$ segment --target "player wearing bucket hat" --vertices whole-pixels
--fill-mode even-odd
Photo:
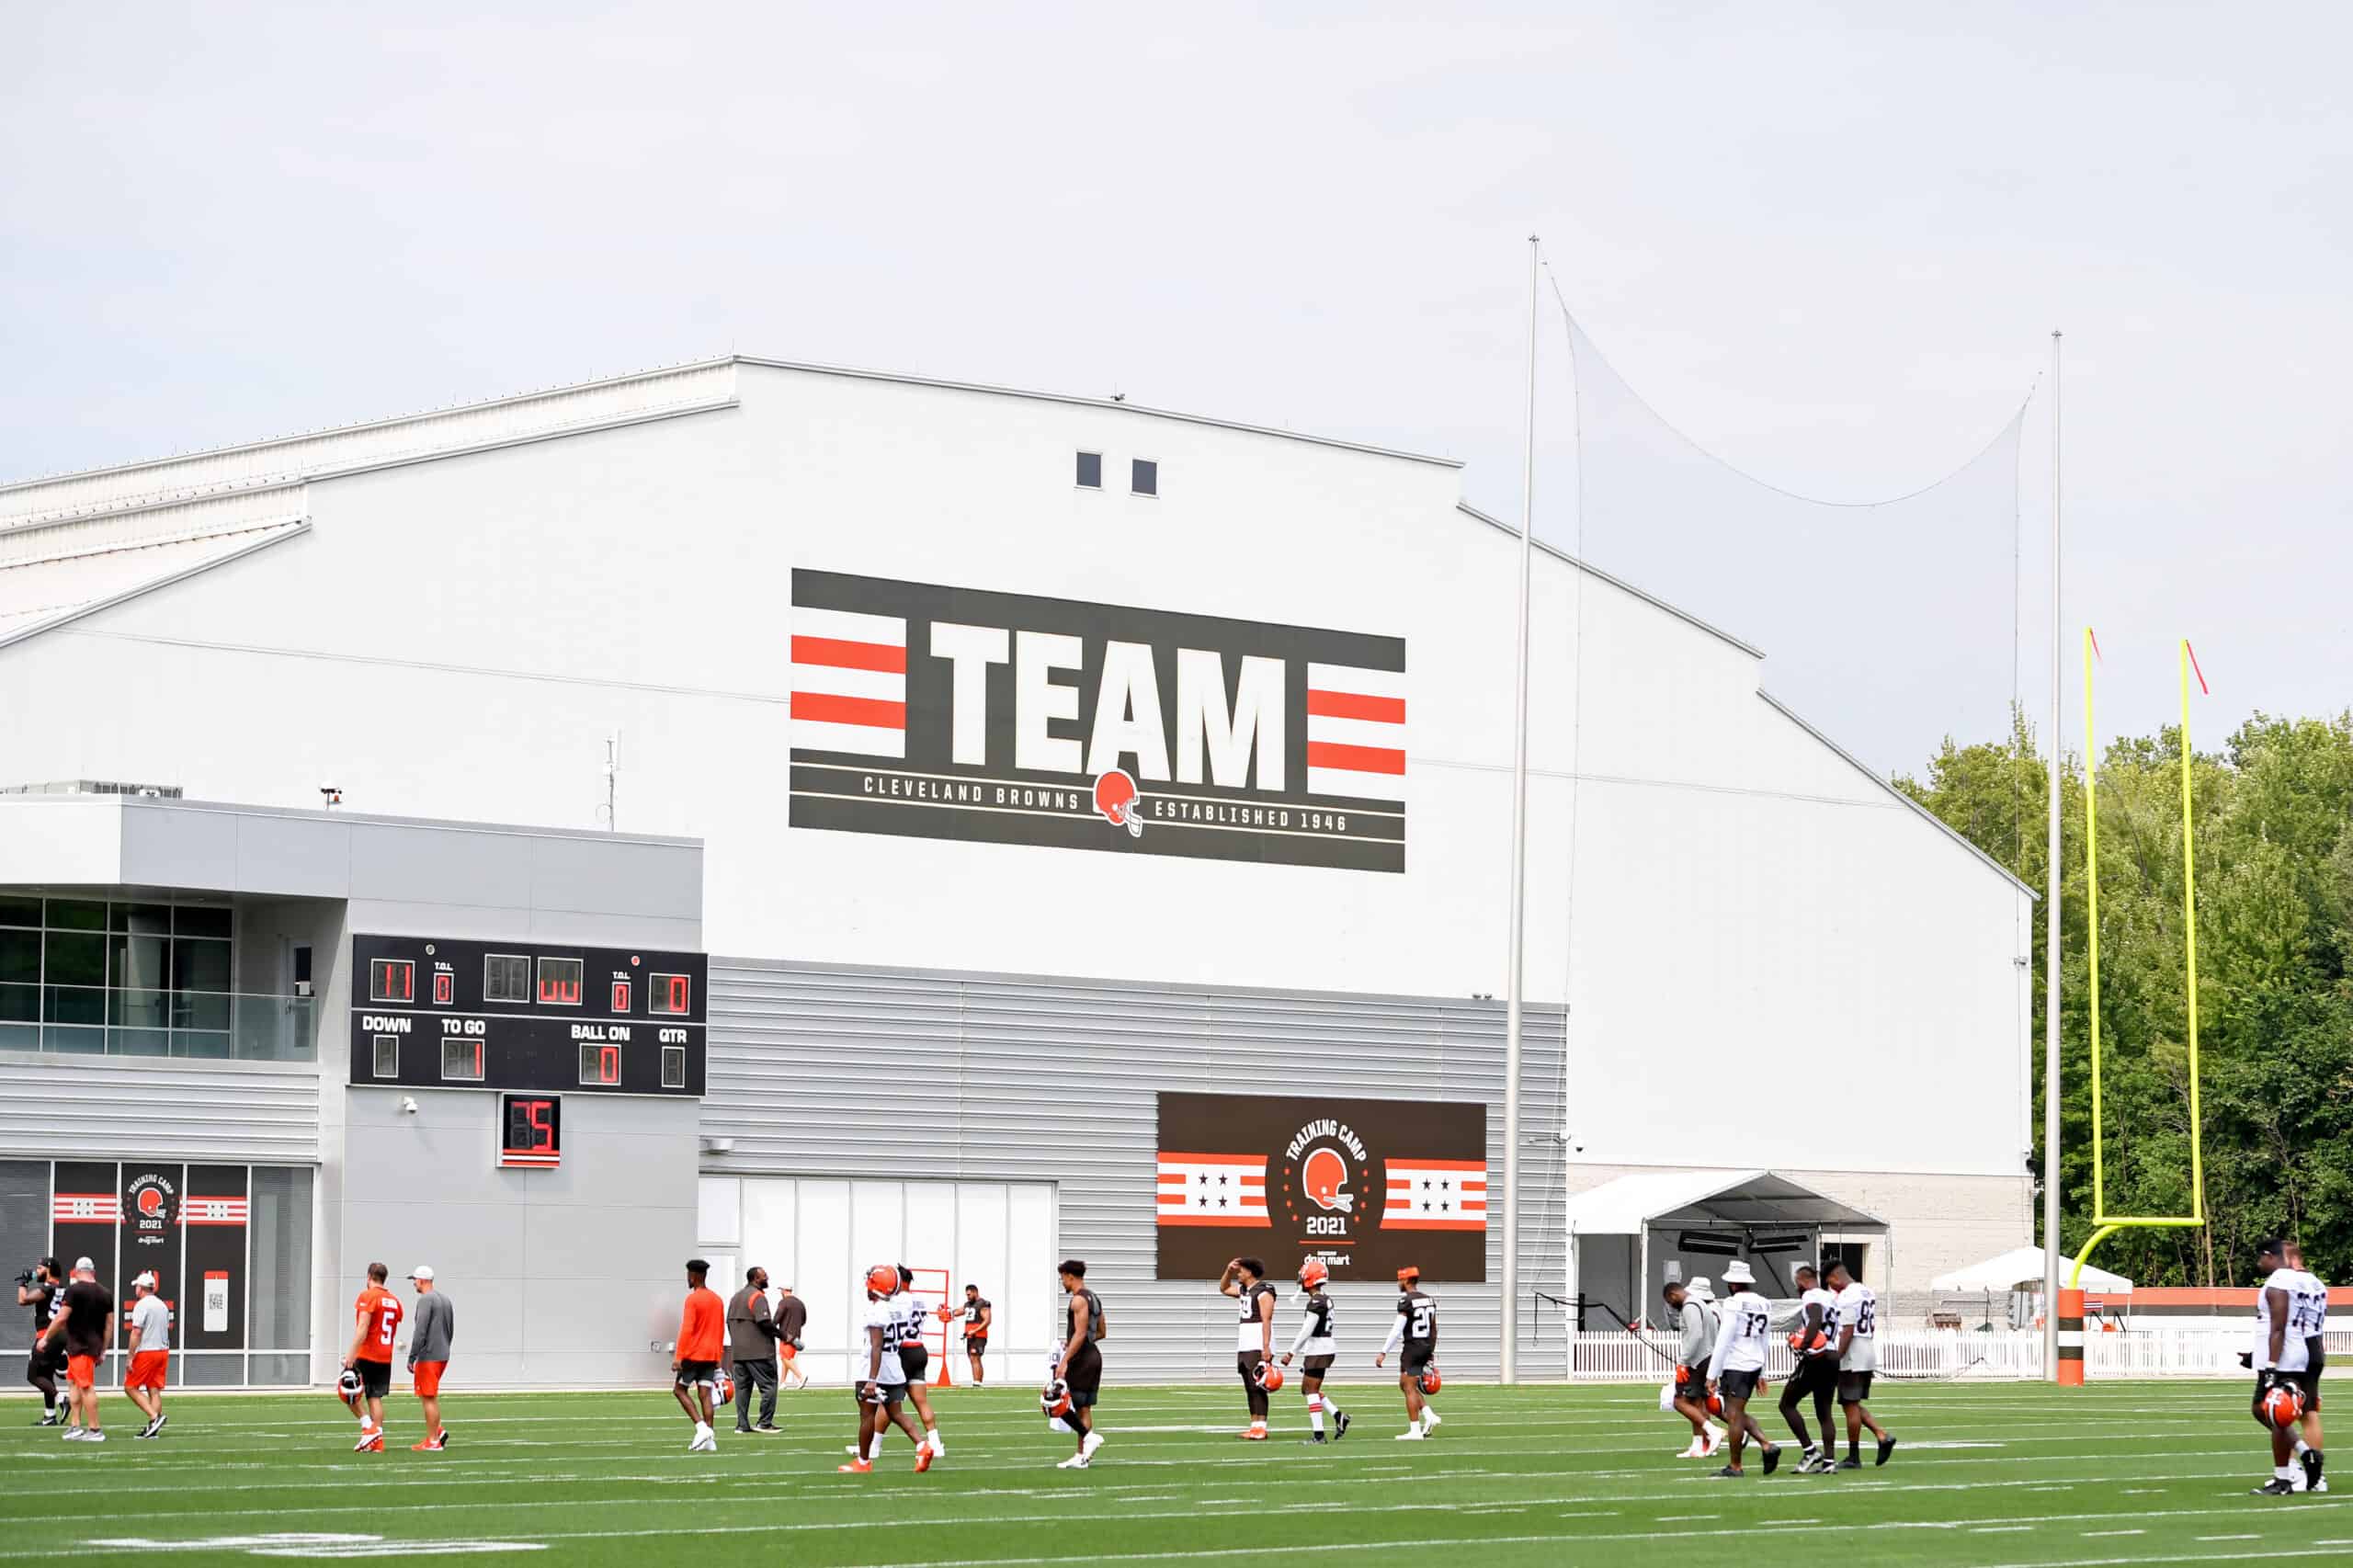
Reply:
[[[1772,1315],[1770,1302],[1754,1290],[1755,1276],[1746,1262],[1735,1259],[1727,1265],[1722,1274],[1730,1293],[1722,1307],[1722,1323],[1708,1370],[1708,1392],[1721,1395],[1732,1449],[1727,1464],[1713,1474],[1723,1479],[1744,1476],[1742,1459],[1745,1442],[1753,1439],[1762,1450],[1765,1473],[1771,1474],[1779,1460],[1779,1448],[1768,1441],[1747,1411],[1748,1401],[1762,1386]]]

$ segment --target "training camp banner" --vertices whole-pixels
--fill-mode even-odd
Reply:
[[[1487,1219],[1486,1108],[1481,1103],[1163,1093],[1157,1096],[1156,1227],[1158,1279],[1215,1279],[1234,1256],[1258,1256],[1276,1279],[1289,1278],[1309,1257],[1323,1258],[1336,1282],[1392,1282],[1398,1268],[1415,1265],[1430,1280],[1484,1281]]]

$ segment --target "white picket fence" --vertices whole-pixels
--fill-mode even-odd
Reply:
[[[1879,1336],[1880,1374],[1889,1379],[2034,1381],[2045,1376],[2040,1331],[1935,1331],[1886,1333]],[[2175,1378],[2245,1378],[2237,1358],[2251,1337],[2245,1328],[2234,1324],[2227,1327],[2144,1328],[2086,1335],[2086,1381]],[[1571,1335],[1567,1375],[1573,1381],[1664,1382],[1672,1380],[1676,1337],[1659,1334],[1639,1338],[1621,1332]],[[2332,1358],[2353,1367],[2353,1328],[2331,1329],[2326,1336]],[[1785,1344],[1774,1342],[1768,1376],[1777,1381],[1790,1375],[1794,1358]]]

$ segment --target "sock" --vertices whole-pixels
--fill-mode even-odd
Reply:
[[[2309,1449],[2310,1445],[2300,1437],[2295,1439],[2293,1447],[2293,1455],[2299,1458]]]
[[[1324,1420],[1323,1402],[1319,1399],[1310,1399],[1306,1403],[1312,1432],[1321,1435],[1324,1430]]]
[[[1859,1459],[1859,1438],[1850,1438],[1847,1450],[1848,1457],[1854,1459]]]
[[[1436,1423],[1438,1418],[1435,1410],[1426,1405],[1423,1411],[1421,1418],[1421,1424],[1426,1430]]]
[[[2293,1467],[2290,1465],[2279,1465],[2275,1467],[2274,1477],[2284,1482],[2293,1482]]]

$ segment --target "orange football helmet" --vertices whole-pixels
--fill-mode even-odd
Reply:
[[[870,1267],[865,1281],[868,1290],[877,1296],[890,1296],[899,1290],[899,1273],[895,1265],[881,1265]]]
[[[1310,1258],[1303,1263],[1299,1272],[1299,1281],[1302,1287],[1311,1290],[1320,1287],[1327,1282],[1329,1276],[1327,1266],[1321,1259]]]
[[[1273,1392],[1279,1391],[1285,1381],[1282,1369],[1276,1362],[1269,1360],[1259,1365],[1255,1380],[1263,1392]]]
[[[1426,1396],[1433,1396],[1439,1392],[1443,1385],[1442,1379],[1438,1370],[1434,1365],[1426,1369],[1420,1375],[1418,1382],[1421,1392]]]
[[[2305,1397],[2301,1387],[2290,1383],[2275,1383],[2263,1396],[2259,1405],[2266,1424],[2276,1430],[2285,1430],[2298,1423],[2305,1410]]]

